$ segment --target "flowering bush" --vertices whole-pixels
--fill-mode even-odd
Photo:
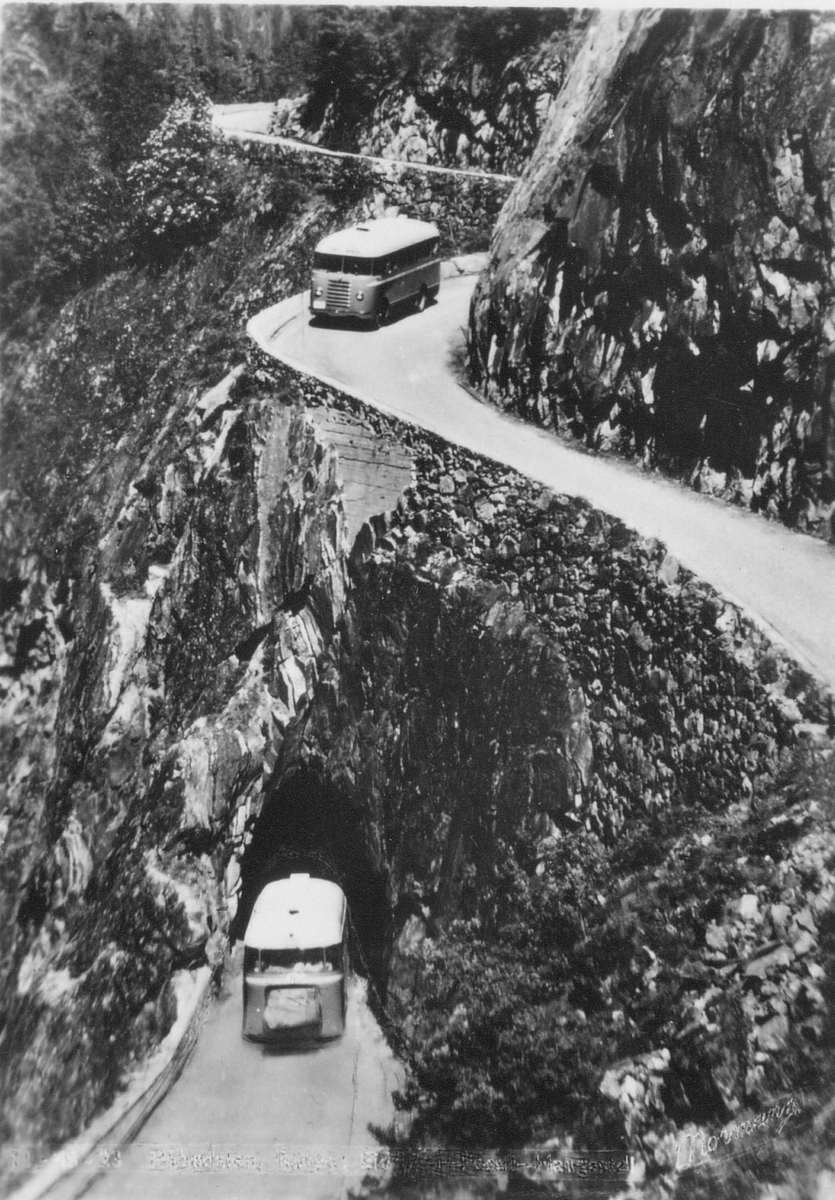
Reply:
[[[193,93],[174,102],[159,125],[143,143],[141,157],[128,168],[128,188],[132,200],[134,232],[140,254],[172,256],[186,245],[210,236],[217,230],[228,200],[226,162],[211,126],[209,101],[204,95]]]

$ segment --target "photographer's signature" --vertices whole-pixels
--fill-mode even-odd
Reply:
[[[747,1119],[732,1122],[715,1134],[702,1133],[684,1136],[678,1144],[676,1159],[676,1170],[683,1170],[706,1163],[715,1158],[724,1156],[728,1152],[740,1152],[750,1147],[749,1140],[764,1132],[780,1134],[791,1120],[801,1115],[802,1109],[794,1095],[771,1105],[758,1114]]]

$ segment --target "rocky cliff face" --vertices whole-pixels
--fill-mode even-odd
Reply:
[[[14,648],[4,684],[5,748],[13,765],[4,808],[4,1060],[4,1135],[12,1141],[63,1140],[85,1125],[172,1024],[177,973],[217,959],[231,927],[241,933],[248,903],[281,865],[304,855],[345,882],[369,970],[384,982],[394,928],[392,909],[408,878],[444,894],[446,911],[455,912],[474,856],[486,871],[496,830],[485,829],[475,856],[469,838],[484,825],[474,785],[485,788],[500,824],[522,819],[534,796],[515,787],[535,759],[548,802],[567,808],[590,758],[583,700],[556,645],[527,625],[505,588],[449,578],[448,565],[405,575],[363,565],[374,539],[366,519],[392,507],[412,479],[411,455],[390,423],[366,421],[346,407],[339,418],[316,395],[313,416],[306,415],[284,386],[238,370],[183,412],[179,431],[160,438],[136,467],[115,480],[103,537],[57,588],[36,572],[7,596],[6,644]],[[338,446],[364,437],[375,482],[370,496],[339,463]],[[483,740],[482,715],[489,710],[495,733],[480,776],[472,777],[471,750]],[[463,638],[473,653],[449,679],[445,670]],[[508,700],[517,718],[497,702],[515,669],[518,682]],[[350,600],[348,552],[359,524]],[[499,728],[506,721],[516,732],[504,750]]]
[[[801,703],[816,703],[808,681],[772,663],[762,681],[736,660],[744,629],[662,553],[577,503],[561,499],[303,380],[301,393],[255,362],[192,403],[113,489],[105,535],[57,588],[36,574],[7,599],[6,630],[15,649],[4,691],[10,774],[4,824],[4,1081],[6,1137],[28,1141],[69,1137],[112,1098],[128,1070],[160,1040],[174,1017],[177,973],[218,959],[229,931],[240,933],[254,895],[277,870],[301,859],[342,879],[351,900],[361,960],[402,1018],[414,1000],[413,939],[488,901],[497,848],[516,829],[615,831],[632,815],[697,795],[704,804],[746,794],[771,772],[792,724],[764,687],[780,677]],[[370,447],[365,468],[340,467],[339,441]],[[370,472],[387,483],[369,497],[356,483]]]
[[[356,846],[347,859],[364,859],[352,898],[368,915],[365,953],[400,1030],[411,1028],[413,1006],[421,1001],[413,954],[428,931],[441,932],[454,917],[482,917],[489,912],[499,851],[522,830],[538,831],[545,843],[580,830],[615,844],[633,822],[681,811],[723,810],[768,786],[802,712],[819,721],[825,718],[824,702],[810,679],[770,651],[762,637],[653,542],[647,542],[578,501],[554,495],[503,469],[380,416],[312,381],[301,381],[308,411],[344,414],[412,455],[412,481],[393,511],[363,525],[353,547],[344,620],[320,661],[320,684],[288,734],[282,753],[281,779],[263,823],[269,837],[311,852],[310,829],[332,830],[331,861],[339,859],[338,842]],[[340,811],[354,813],[352,833],[333,815]]]
[[[360,144],[363,152],[404,160],[480,169],[505,174],[516,174],[524,167],[546,125],[564,78],[571,40],[562,32],[512,58],[495,74],[480,63],[456,62],[430,72],[412,92],[396,87],[387,90],[378,103]]]
[[[78,1131],[113,1095],[127,1072],[164,1034],[173,1019],[176,973],[218,958],[228,926],[238,878],[236,866],[287,725],[313,681],[315,660],[343,604],[345,531],[333,461],[299,411],[276,395],[253,399],[237,371],[191,409],[173,442],[163,437],[115,490],[106,535],[75,569],[72,582],[50,587],[40,575],[23,583],[5,629],[18,651],[4,685],[7,749],[14,768],[5,795],[3,977],[4,1134],[13,1141],[62,1140]]]
[[[827,534],[835,500],[833,201],[835,150],[832,62],[835,29],[830,16],[792,13],[597,13],[586,31],[532,158],[497,224],[490,269],[478,288],[471,315],[470,366],[472,378],[494,402],[580,438],[594,448],[624,452],[684,474],[698,487],[720,492],[785,521]]]
[[[515,175],[523,168],[549,118],[576,43],[588,21],[588,13],[544,9],[447,11],[439,12],[431,31],[424,27],[415,28],[402,73],[390,68],[380,76],[376,103],[349,127],[336,99],[322,107],[322,98],[302,97],[278,101],[273,131],[317,143],[407,162],[428,163]],[[364,93],[375,81],[365,78],[359,90]],[[350,74],[351,64],[341,72]]]
[[[171,331],[185,312],[201,333],[190,353],[199,359],[231,332],[188,308],[189,269],[236,328],[245,314],[300,286],[311,245],[325,228],[381,204],[366,178],[333,172],[310,210],[284,232],[251,220],[220,257],[178,268],[176,283],[142,278],[134,300],[144,308],[141,331],[117,280],[65,316],[23,391],[18,435],[49,427],[51,448],[73,429],[72,455],[57,453],[33,500],[49,506],[49,556],[34,553],[33,508],[5,506],[4,544],[17,547],[2,589],[2,750],[9,769],[3,782],[0,959],[3,1138],[60,1142],[89,1122],[172,1025],[181,973],[218,961],[227,936],[239,933],[260,883],[299,859],[342,878],[351,900],[360,957],[402,1024],[422,1001],[417,950],[428,937],[440,944],[452,919],[490,906],[497,845],[521,827],[554,859],[573,831],[615,844],[635,818],[743,805],[767,786],[802,714],[820,722],[825,714],[813,686],[665,552],[597,512],[391,421],[253,354],[210,389],[160,363],[177,354]],[[434,202],[423,178],[421,204]],[[461,192],[456,213],[476,194]]]

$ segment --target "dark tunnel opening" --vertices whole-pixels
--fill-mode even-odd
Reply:
[[[241,889],[237,911],[229,933],[234,941],[243,938],[256,898],[267,883],[301,871],[339,883],[347,897],[350,927],[350,948],[353,967],[369,979],[381,998],[385,993],[391,932],[391,918],[386,873],[373,864],[360,811],[352,805],[345,794],[309,767],[302,767],[281,781],[267,798],[241,862]]]

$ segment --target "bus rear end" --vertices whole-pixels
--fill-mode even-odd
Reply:
[[[345,1002],[345,975],[340,946],[317,949],[316,953],[291,951],[275,952],[246,946],[244,954],[244,1002],[243,1035],[251,1040],[276,1042],[325,1039],[339,1036],[344,1030]]]
[[[258,898],[244,938],[243,1035],[250,1040],[283,1043],[334,1038],[344,1032],[347,999],[346,980],[347,968],[346,907],[344,895],[336,884],[302,874],[267,885]]]

